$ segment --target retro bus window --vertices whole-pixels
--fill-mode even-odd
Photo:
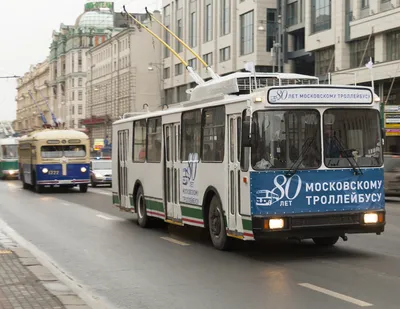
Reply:
[[[330,109],[324,112],[324,130],[323,134],[325,163],[327,167],[336,168],[351,167],[355,164],[361,167],[368,167],[381,166],[383,162],[383,152],[381,142],[381,131],[378,111],[374,110],[346,109]]]
[[[70,145],[66,146],[42,146],[41,149],[41,154],[42,158],[60,158],[64,156],[67,157],[82,157],[86,156],[86,147],[83,145]]]
[[[182,143],[182,152],[181,161],[189,161],[189,155],[192,154],[192,158],[196,160],[199,156],[200,152],[201,140],[201,110],[195,110],[191,111],[185,112],[182,115],[182,137],[181,135]]]
[[[134,132],[133,136],[134,140],[133,145],[133,161],[136,162],[145,162],[146,154],[146,121],[147,120],[143,119],[134,122]]]
[[[161,117],[157,117],[159,118],[153,118],[148,120],[147,133],[148,137],[147,138],[147,161],[150,162],[160,162],[161,160],[161,138],[162,134],[161,129]]]
[[[318,111],[314,110],[289,110],[284,111],[261,111],[255,112],[253,116],[252,133],[252,144],[251,160],[254,170],[279,169],[289,169],[295,165],[300,169],[318,168],[321,164],[321,148],[320,117]]]
[[[204,109],[203,114],[203,123],[202,134],[203,138],[202,157],[201,157],[203,162],[222,162],[224,158],[224,148],[225,126],[225,106],[221,106],[217,107]]]
[[[3,159],[14,159],[18,158],[18,146],[16,145],[2,145],[2,155]]]

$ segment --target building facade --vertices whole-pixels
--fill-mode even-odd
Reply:
[[[52,123],[51,113],[49,107],[53,110],[53,105],[48,99],[51,92],[51,87],[49,82],[50,76],[49,67],[49,63],[47,60],[43,62],[31,67],[29,71],[22,77],[17,80],[17,90],[16,101],[17,105],[16,112],[16,118],[14,126],[14,130],[19,133],[24,134],[42,127],[43,123],[40,114],[41,111],[44,115],[48,123]],[[31,97],[27,91],[31,91],[34,101]],[[47,99],[49,106],[45,103]],[[36,100],[37,106],[35,103]]]
[[[88,50],[86,54],[88,72],[87,70],[86,97],[87,102],[85,112],[86,118],[81,122],[89,131],[92,142],[97,139],[107,139],[111,143],[111,126],[112,122],[122,117],[125,113],[159,109],[161,108],[161,98],[162,76],[159,68],[161,51],[161,44],[156,40],[145,30],[132,24],[132,27],[118,33],[99,45]],[[143,20],[144,24],[159,36],[162,28],[156,23]],[[157,19],[162,18],[157,10],[154,14]]]
[[[182,39],[211,66],[216,73],[223,75],[243,70],[247,62],[254,62],[256,71],[265,72],[271,72],[279,69],[277,53],[272,53],[271,50],[278,41],[276,25],[278,20],[276,9],[276,0],[252,1],[216,0],[194,0],[190,1],[178,0],[163,0],[163,23]],[[170,53],[167,49],[163,48],[162,54],[163,60],[164,96],[167,104],[185,101],[187,97],[186,90],[194,85],[192,80],[179,60]],[[205,79],[210,77],[198,60],[170,35],[164,33],[164,39]],[[292,61],[280,62],[286,73],[291,71]]]
[[[86,102],[86,90],[87,66],[86,51],[92,47],[100,44],[122,29],[116,26],[123,26],[120,19],[116,19],[116,14],[113,10],[113,2],[96,2],[94,1],[85,3],[85,11],[77,19],[75,25],[69,26],[61,24],[59,31],[53,33],[53,39],[50,48],[50,82],[52,89],[50,95],[51,101],[55,107],[55,112],[58,118],[69,128],[84,129],[81,122],[85,118]]]

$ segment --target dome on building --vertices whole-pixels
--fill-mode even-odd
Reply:
[[[89,11],[88,11],[80,15],[77,19],[75,25],[77,27],[82,27],[107,28],[114,27],[114,15],[111,10],[105,9],[101,9],[103,10]]]

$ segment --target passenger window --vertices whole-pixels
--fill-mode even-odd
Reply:
[[[157,117],[159,118],[148,119],[147,133],[148,137],[147,138],[147,161],[150,162],[159,163],[161,160],[161,135],[162,137],[161,128],[161,117]]]
[[[144,118],[143,120],[139,120],[134,122],[133,147],[133,161],[136,162],[145,162],[146,154],[146,121]]]
[[[203,140],[203,145],[202,162],[221,162],[224,160],[224,156],[225,118],[225,106],[219,106],[211,108],[204,109],[203,114],[203,128],[202,132]]]
[[[182,114],[182,132],[181,136],[182,140],[182,155],[181,157],[182,161],[187,161],[191,158],[195,160],[199,157],[201,142],[201,110],[195,110],[193,111],[189,111]]]

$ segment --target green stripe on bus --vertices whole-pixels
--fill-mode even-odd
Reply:
[[[197,209],[187,207],[183,206],[181,206],[182,216],[194,218],[203,220],[203,213],[201,208]]]
[[[242,220],[243,229],[246,230],[252,231],[252,222],[251,220],[243,219]]]
[[[119,206],[120,202],[119,197],[117,194],[113,193],[112,198],[113,205],[114,204],[118,204]]]
[[[134,205],[133,195],[129,195],[130,205],[132,208]]]
[[[162,212],[164,212],[164,209],[163,202],[157,201],[146,199],[146,205],[147,209],[154,210]]]

